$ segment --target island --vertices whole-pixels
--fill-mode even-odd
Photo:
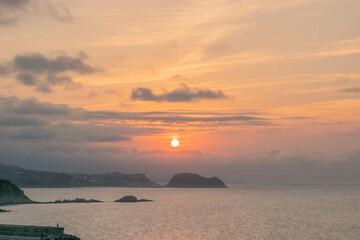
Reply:
[[[0,209],[0,213],[9,212],[11,211],[7,210]]]
[[[125,203],[134,202],[151,202],[154,200],[142,199],[138,199],[134,196],[124,196],[124,197],[115,201],[116,202],[127,202]]]
[[[207,178],[203,177],[198,174],[190,173],[180,173],[175,175],[174,175],[172,179],[170,181],[166,186],[166,187],[179,188],[227,188],[227,187],[222,180],[216,177]]]
[[[1,180],[0,178],[0,205],[22,204],[33,203],[35,203],[33,201],[26,196],[22,190],[8,180]]]

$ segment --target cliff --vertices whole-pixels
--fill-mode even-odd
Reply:
[[[23,191],[9,181],[7,180],[0,180],[0,205],[19,204],[27,203],[31,203],[32,201],[25,195]]]
[[[170,181],[167,185],[167,187],[191,188],[227,188],[223,181],[216,177],[206,178],[201,176],[197,174],[189,173],[179,173],[181,174],[176,174]]]

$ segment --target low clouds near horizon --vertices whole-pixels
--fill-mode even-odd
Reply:
[[[192,114],[182,113],[174,114],[170,112],[129,112],[107,111],[91,111],[81,108],[71,108],[64,104],[56,104],[40,101],[35,98],[23,99],[16,97],[0,97],[0,141],[17,140],[20,145],[22,140],[26,141],[31,140],[33,135],[34,139],[47,141],[50,139],[55,142],[61,141],[67,143],[72,142],[76,143],[93,142],[112,142],[129,140],[134,136],[145,136],[163,132],[167,126],[177,124],[184,126],[198,123],[204,126],[216,124],[220,127],[231,123],[239,126],[271,124],[269,120],[261,117],[242,114],[238,115],[234,114],[227,116],[204,116],[200,117]],[[157,128],[151,127],[154,122],[162,123]],[[133,124],[133,122],[142,122],[142,124]],[[38,134],[40,132],[49,134]],[[20,138],[24,135],[24,139]]]
[[[171,125],[181,120],[182,124],[198,122],[202,125],[217,124],[225,126],[230,123],[246,126],[254,121],[260,121],[260,118],[243,115],[224,117],[205,116],[200,118],[191,114],[177,117],[168,112],[112,112],[90,111],[80,108],[72,108],[63,104],[54,104],[40,101],[34,98],[22,99],[15,97],[0,97],[0,164],[10,164],[32,169],[71,172],[96,172],[119,171],[129,173],[141,172],[146,174],[157,181],[166,181],[174,174],[180,172],[196,172],[206,176],[216,175],[229,183],[245,182],[252,183],[360,183],[360,151],[354,151],[339,155],[328,155],[317,153],[271,151],[256,154],[224,156],[205,153],[198,151],[166,151],[162,150],[142,151],[132,148],[127,148],[120,145],[106,145],[106,143],[125,142],[137,137],[150,136],[167,132],[165,128],[168,122]],[[158,121],[163,122],[157,128],[143,124],[134,124],[138,121],[145,121],[149,122]],[[263,117],[262,122],[266,123],[271,121]]]
[[[210,99],[224,99],[229,98],[221,90],[199,89],[191,89],[186,85],[182,83],[181,87],[175,89],[168,92],[165,92],[161,94],[156,94],[150,89],[141,87],[137,88],[132,91],[131,99],[136,101],[140,100],[141,101],[153,101],[160,102],[164,101],[169,102],[191,102],[199,100]]]

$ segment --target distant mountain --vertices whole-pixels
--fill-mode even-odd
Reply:
[[[6,179],[21,187],[158,187],[159,185],[149,179],[143,174],[126,174],[118,172],[99,174],[73,174],[53,172],[29,170],[14,166],[4,165],[0,164],[0,179]]]
[[[179,173],[181,174],[176,174],[170,181],[167,185],[167,187],[189,188],[227,188],[223,181],[216,177],[208,178],[203,177],[197,174],[189,173]]]
[[[9,181],[7,180],[1,180],[0,178],[0,205],[16,204],[31,203],[32,201],[25,195],[23,191]]]

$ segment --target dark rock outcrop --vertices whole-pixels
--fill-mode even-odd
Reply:
[[[139,200],[134,196],[124,196],[124,197],[115,201],[116,202],[150,202],[153,200],[143,199],[139,199]]]
[[[21,189],[7,180],[0,180],[0,205],[20,204],[29,203],[33,203],[33,201],[28,198]]]
[[[175,187],[182,188],[227,188],[227,187],[222,180],[216,177],[206,178],[201,176],[197,174],[189,173],[181,173],[175,175],[166,186],[168,187],[172,187],[177,188]]]
[[[0,209],[0,213],[9,212],[11,211]]]

